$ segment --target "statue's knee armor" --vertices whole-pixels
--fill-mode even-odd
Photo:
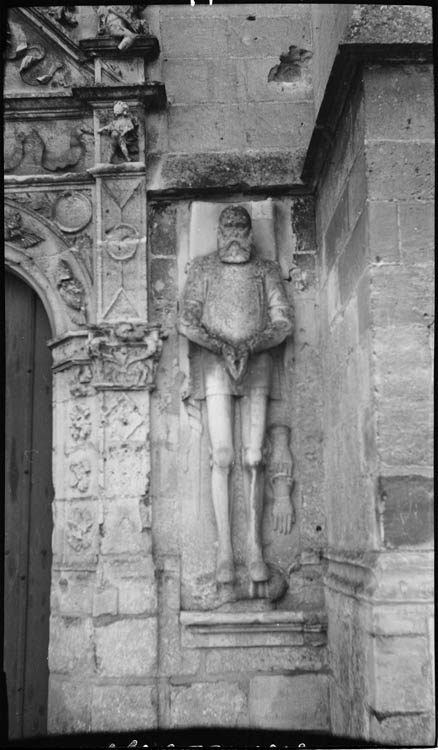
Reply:
[[[262,450],[258,449],[250,448],[245,448],[243,457],[244,465],[248,468],[257,468],[261,466],[263,462],[263,457]]]
[[[212,453],[212,462],[214,466],[225,469],[230,470],[234,460],[234,453],[232,447],[225,445],[220,445],[213,448]]]

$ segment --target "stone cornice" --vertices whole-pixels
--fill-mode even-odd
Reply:
[[[363,65],[375,63],[387,64],[402,63],[431,63],[433,59],[433,46],[429,43],[379,43],[381,44],[348,42],[340,44],[330,75],[307,152],[301,176],[302,182],[314,191],[328,156],[333,146],[337,126],[343,114],[346,102],[355,83],[362,70]]]
[[[131,101],[135,100],[142,103],[148,110],[165,108],[167,102],[166,98],[165,85],[161,82],[148,82],[143,84],[127,85],[107,85],[97,84],[90,86],[81,86],[72,88],[73,97],[82,102],[86,102],[90,104],[105,106],[118,100]]]
[[[110,37],[99,37],[87,39],[80,39],[79,46],[82,52],[88,54],[86,56],[119,58],[120,57],[141,57],[148,61],[154,61],[158,56],[160,51],[158,41],[156,37],[143,35],[138,35],[128,49],[120,50],[118,41]]]

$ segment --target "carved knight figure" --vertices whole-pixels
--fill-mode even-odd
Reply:
[[[190,263],[187,280],[181,301],[178,330],[199,348],[199,372],[197,398],[205,398],[212,459],[212,497],[218,533],[217,581],[230,584],[234,579],[234,565],[231,541],[229,477],[233,462],[233,407],[235,398],[240,402],[245,498],[248,528],[248,570],[251,581],[255,583],[269,580],[269,570],[262,555],[261,525],[263,513],[263,448],[265,436],[268,399],[275,389],[275,367],[279,360],[274,351],[293,330],[292,313],[286,295],[278,263],[255,256],[250,215],[242,206],[228,206],[218,218],[218,251],[195,259]]]
[[[110,162],[116,154],[119,150],[126,161],[132,161],[128,150],[135,138],[136,131],[138,127],[138,123],[136,118],[130,114],[129,106],[125,102],[117,101],[113,107],[114,119],[107,124],[101,127],[97,132],[107,134],[111,137],[112,153],[111,151]]]

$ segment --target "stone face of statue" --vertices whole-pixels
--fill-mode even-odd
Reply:
[[[251,227],[251,220],[247,211],[242,207],[231,206],[227,208],[221,213],[218,226],[218,250],[221,261],[228,263],[246,263],[250,258],[253,246],[253,239]]]

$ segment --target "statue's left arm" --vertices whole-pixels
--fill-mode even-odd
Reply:
[[[251,353],[259,352],[276,346],[282,343],[293,331],[294,323],[293,316],[293,312],[286,295],[279,265],[275,262],[271,261],[265,261],[265,266],[264,285],[268,315],[267,316],[267,323],[263,330],[251,336],[248,342]]]

